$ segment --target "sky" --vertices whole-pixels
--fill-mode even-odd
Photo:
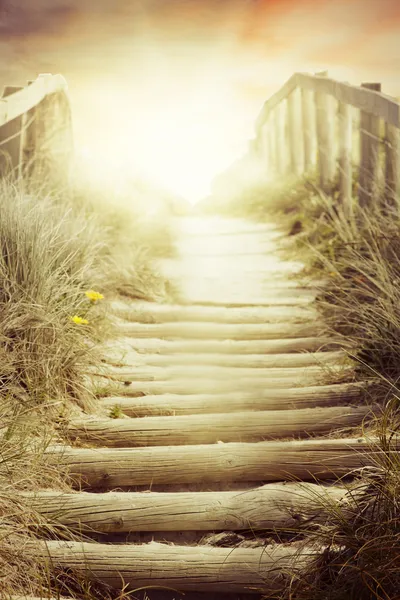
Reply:
[[[19,83],[41,72],[63,73],[68,80],[74,113],[76,143],[89,170],[109,181],[129,175],[146,177],[193,201],[207,194],[212,178],[246,151],[257,115],[264,101],[296,71],[313,72],[327,69],[332,77],[356,84],[367,81],[380,81],[386,93],[400,97],[400,0],[78,0],[0,0],[0,83]]]

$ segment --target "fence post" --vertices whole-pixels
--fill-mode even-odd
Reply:
[[[316,112],[316,125],[318,153],[318,161],[320,181],[320,185],[323,191],[330,192],[332,187],[335,171],[334,145],[333,140],[334,133],[331,115],[330,104],[328,95],[322,92],[315,92]],[[317,73],[317,76],[323,77],[327,77],[327,71],[322,73]]]
[[[302,158],[302,150],[301,143],[302,141],[300,117],[300,107],[298,103],[298,89],[295,89],[289,96],[287,100],[288,120],[288,140],[290,159],[290,171],[296,175],[300,175],[304,170]]]
[[[304,154],[304,170],[306,173],[310,171],[313,165],[313,141],[312,137],[314,128],[312,127],[313,115],[313,95],[312,91],[301,88],[301,95],[302,119],[303,138]]]
[[[0,177],[11,173],[18,178],[21,173],[22,164],[23,142],[24,137],[23,132],[26,121],[26,115],[22,115],[0,127]],[[20,86],[5,86],[2,97],[3,99],[24,88]]]
[[[343,103],[339,103],[339,108],[338,112],[339,120],[339,175],[340,199],[346,214],[350,215],[352,207],[352,120],[352,114],[350,105]]]
[[[277,156],[276,143],[276,134],[275,130],[273,126],[273,115],[269,114],[268,116],[267,123],[268,149],[269,148],[268,152],[270,160],[270,165],[269,172],[270,176],[275,175],[277,171],[276,154]]]
[[[399,191],[399,187],[400,183],[399,179],[400,175],[399,162],[399,131],[395,126],[385,123],[385,198],[389,205],[393,205],[397,198]]]
[[[277,174],[282,175],[284,171],[284,146],[285,136],[283,119],[282,104],[278,104],[274,110],[273,114],[275,133],[276,160]]]
[[[376,181],[378,173],[380,138],[380,118],[361,110],[360,117],[360,154],[359,177],[359,203],[361,207],[365,206],[375,199],[377,190]],[[381,92],[381,83],[363,83],[361,87],[375,91]]]

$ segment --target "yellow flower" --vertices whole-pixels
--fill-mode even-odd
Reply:
[[[86,297],[93,303],[103,299],[104,297],[102,294],[93,290],[90,290],[85,292]]]
[[[88,325],[89,323],[89,321],[85,319],[78,316],[79,315],[73,315],[75,316],[71,316],[70,319],[73,323],[80,325]]]

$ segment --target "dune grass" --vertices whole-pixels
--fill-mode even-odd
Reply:
[[[313,523],[293,535],[298,541],[321,548],[321,554],[300,580],[293,579],[290,586],[279,594],[278,598],[309,600],[391,600],[398,597],[400,586],[400,461],[398,450],[398,433],[400,421],[400,200],[389,205],[382,200],[362,210],[354,199],[350,206],[342,207],[337,195],[327,196],[320,192],[314,181],[289,182],[256,193],[252,202],[246,202],[241,211],[258,219],[274,216],[293,237],[287,247],[290,257],[294,252],[305,260],[308,275],[329,280],[321,290],[316,303],[331,333],[351,339],[357,349],[350,354],[356,362],[356,375],[359,379],[374,378],[378,383],[372,390],[370,400],[381,405],[382,413],[365,433],[371,440],[371,446],[380,451],[373,467],[354,473],[353,489],[357,490],[349,507],[325,506],[326,521],[317,525]]]
[[[60,436],[59,424],[73,411],[90,411],[96,406],[95,394],[85,386],[85,372],[100,361],[99,346],[110,334],[107,316],[107,301],[118,294],[149,300],[165,296],[165,282],[154,267],[154,257],[171,252],[171,237],[167,218],[163,214],[163,235],[159,224],[160,216],[156,209],[145,221],[125,205],[113,206],[105,194],[70,183],[62,189],[40,184],[30,186],[29,195],[21,183],[3,179],[0,183],[0,530],[0,597],[46,593],[51,587],[57,598],[57,590],[67,588],[50,579],[30,545],[32,539],[69,537],[73,534],[53,523],[45,522],[16,492],[42,488],[69,489],[64,473],[45,461],[45,449]],[[81,592],[67,596],[89,599],[101,597],[90,593],[82,581],[73,587]]]

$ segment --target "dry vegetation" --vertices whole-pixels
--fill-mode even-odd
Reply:
[[[383,413],[366,434],[378,436],[381,455],[374,467],[355,474],[357,492],[350,507],[345,511],[331,505],[326,521],[319,525],[312,524],[297,534],[300,542],[325,549],[302,580],[292,582],[291,589],[284,592],[279,598],[310,600],[392,600],[400,596],[400,458],[398,452],[400,381],[400,201],[390,204],[381,200],[365,210],[359,208],[355,199],[351,207],[342,207],[336,191],[329,197],[319,191],[313,180],[299,181],[290,180],[273,188],[257,185],[222,209],[258,219],[278,217],[292,237],[288,247],[290,255],[302,253],[308,265],[308,274],[329,280],[316,302],[332,332],[355,340],[358,351],[352,354],[357,364],[356,371],[360,379],[375,378],[378,383],[371,399],[382,406]]]
[[[49,191],[49,185],[32,186],[28,195],[21,185],[2,180],[0,184],[0,519],[0,597],[5,600],[16,594],[39,594],[49,589],[50,580],[31,548],[31,541],[40,537],[61,538],[73,536],[55,523],[45,522],[15,491],[28,491],[42,488],[67,489],[67,482],[60,470],[45,463],[44,453],[49,443],[55,439],[57,424],[66,413],[75,410],[91,410],[96,400],[84,384],[84,372],[97,362],[99,343],[111,333],[107,321],[107,300],[116,294],[149,299],[165,296],[165,282],[154,269],[153,258],[172,249],[166,214],[162,216],[163,230],[159,226],[160,215],[156,211],[144,221],[121,201],[71,184],[63,190]],[[50,585],[56,598],[59,588],[68,596],[67,587],[80,590],[79,598],[101,598],[97,593],[93,596],[84,582],[58,582],[53,580]]]

